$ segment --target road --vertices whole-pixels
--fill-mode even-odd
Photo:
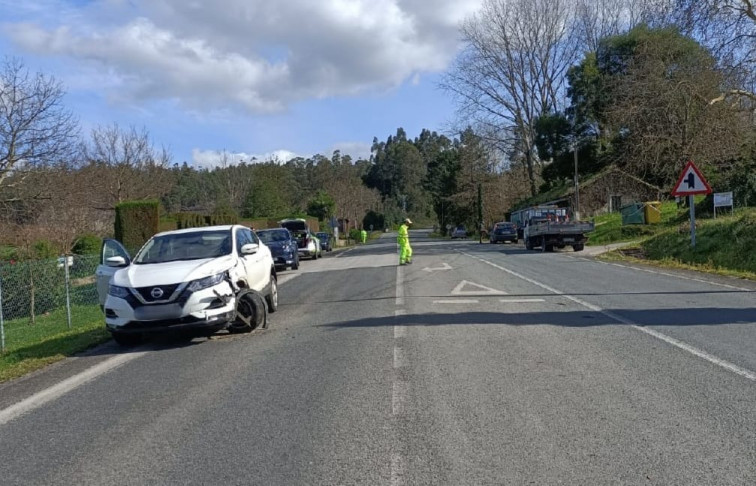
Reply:
[[[270,328],[242,336],[222,336],[185,342],[158,340],[125,352],[112,343],[20,380],[0,386],[0,481],[3,485],[54,484],[127,484],[396,485],[573,484],[756,485],[756,285],[752,282],[597,261],[572,252],[526,252],[521,245],[483,245],[470,241],[433,241],[422,231],[413,231],[414,264],[400,267],[392,233],[365,246],[333,254],[280,275],[280,310],[270,317]]]

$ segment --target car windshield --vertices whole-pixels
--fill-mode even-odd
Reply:
[[[324,238],[325,240],[329,239],[329,234],[325,233],[317,233],[316,235],[319,239],[323,240]]]
[[[265,243],[269,243],[285,241],[290,240],[291,238],[288,230],[265,230],[261,231],[257,231],[256,233],[261,240]]]
[[[510,225],[501,225],[496,228],[495,232],[498,234],[502,234],[506,233],[511,232],[514,230],[514,226]]]
[[[230,230],[214,230],[212,231],[197,231],[178,233],[174,233],[156,236],[149,240],[135,258],[133,263],[140,264],[154,264],[175,261],[194,260],[214,258],[230,254],[232,250],[232,235]]]

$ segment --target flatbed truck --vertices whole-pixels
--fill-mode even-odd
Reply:
[[[582,221],[571,222],[538,218],[532,218],[527,220],[523,231],[525,247],[530,250],[540,247],[541,251],[550,252],[557,248],[561,249],[571,245],[575,252],[582,251],[587,240],[586,234],[594,230],[594,223],[590,222]]]

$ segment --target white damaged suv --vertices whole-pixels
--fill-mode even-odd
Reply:
[[[145,334],[172,331],[180,331],[207,335],[226,327],[233,332],[247,332],[260,325],[265,326],[268,312],[274,312],[278,306],[278,292],[275,268],[270,251],[249,228],[239,225],[228,225],[194,228],[158,233],[148,240],[132,260],[128,253],[118,241],[110,239],[104,241],[101,254],[101,262],[96,272],[98,294],[105,316],[106,327],[117,343],[124,345],[136,345]]]

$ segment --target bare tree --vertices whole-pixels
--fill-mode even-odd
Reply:
[[[7,182],[9,177],[14,174],[18,175],[34,167],[64,162],[70,157],[77,141],[78,133],[78,124],[71,112],[63,106],[64,91],[62,85],[53,78],[40,73],[30,74],[18,58],[6,58],[0,67],[0,186]],[[23,177],[17,177],[16,182],[20,181]]]
[[[578,0],[576,6],[576,28],[580,37],[580,42],[586,51],[594,52],[598,49],[600,41],[606,37],[616,35],[624,30],[628,21],[627,1],[623,0]]]
[[[218,183],[222,192],[218,197],[218,203],[227,204],[232,208],[238,211],[243,207],[244,200],[252,183],[251,175],[252,171],[244,164],[236,162],[232,154],[224,149],[220,154],[218,164],[214,171]]]
[[[647,24],[651,26],[661,26],[669,24],[673,20],[675,0],[576,0],[576,6],[575,29],[579,38],[580,45],[584,51],[591,52],[597,51],[601,40],[607,37],[618,35],[641,23]]]
[[[377,190],[366,188],[353,166],[340,166],[333,169],[329,178],[324,181],[323,188],[333,199],[335,203],[335,215],[341,218],[350,219],[350,227],[357,228],[369,210],[380,210],[380,196]]]
[[[756,99],[756,91],[753,87],[756,83],[756,3],[752,0],[675,0],[676,15],[673,19],[674,23],[680,27],[683,32],[694,37],[711,50],[719,58],[720,69],[727,74],[727,83],[723,84],[720,94],[709,101],[712,105],[730,99],[737,99],[736,103],[748,100],[744,108],[751,110]]]
[[[106,210],[113,209],[116,204],[125,200],[134,199],[157,198],[168,192],[171,184],[171,178],[168,169],[171,159],[169,152],[164,148],[159,150],[154,147],[145,128],[138,130],[133,126],[128,129],[123,129],[116,124],[92,129],[91,141],[83,150],[87,164],[82,170],[90,176],[86,178],[92,186],[92,195],[99,195],[100,199],[94,202],[94,207]]]
[[[504,133],[512,136],[508,139],[490,141],[500,146],[507,145],[525,161],[531,193],[536,195],[537,167],[539,162],[534,150],[535,122],[542,114],[559,109],[564,101],[563,91],[566,71],[576,59],[573,2],[566,0],[484,0],[482,10],[462,24],[461,31],[465,47],[440,86],[455,95],[460,106],[460,112],[484,133]]]

